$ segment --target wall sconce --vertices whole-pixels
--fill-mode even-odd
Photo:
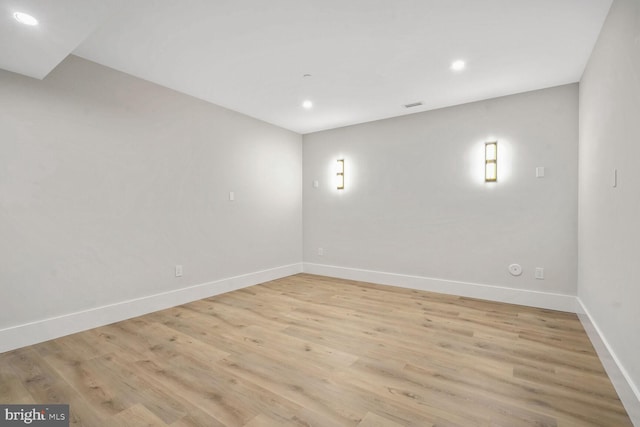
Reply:
[[[497,182],[497,140],[492,142],[485,142],[485,182]]]
[[[337,168],[336,179],[337,189],[339,190],[343,190],[344,188],[344,159],[340,159],[338,160],[337,161]]]

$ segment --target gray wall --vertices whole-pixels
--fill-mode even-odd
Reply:
[[[301,137],[302,136],[75,57],[69,57],[42,82],[0,70],[0,312],[0,328],[155,294],[224,278],[299,262],[302,233],[301,198]],[[176,278],[174,272],[176,263],[184,266],[184,277]],[[236,201],[229,202],[229,191],[235,191]]]
[[[565,294],[575,295],[577,267],[577,203],[578,85],[574,84],[306,135],[303,140],[303,174],[304,262]],[[493,137],[499,141],[499,182],[484,183],[484,142]],[[337,158],[345,158],[346,189],[341,192],[333,185]],[[507,272],[507,265],[520,262],[525,271],[521,277],[513,277]],[[534,267],[545,268],[545,280],[534,279]],[[546,178],[535,178],[536,166],[546,167]],[[319,188],[313,188],[313,180],[319,181]],[[318,248],[323,248],[324,255],[318,255]]]
[[[640,169],[637,162],[640,158],[640,2],[636,0],[615,0],[580,84],[579,262],[579,277],[578,296],[605,337],[629,378],[634,383],[637,397],[640,384],[640,271]],[[618,187],[612,187],[613,169],[618,169]]]

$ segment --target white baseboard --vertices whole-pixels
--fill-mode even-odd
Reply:
[[[303,272],[313,274],[448,294],[577,313],[634,425],[640,427],[640,389],[635,385],[580,299],[574,296],[501,287],[489,285],[375,271],[309,263],[296,263],[209,282],[167,292],[161,293],[15,326],[0,330],[0,353],[153,312]]]
[[[302,272],[302,263],[296,263],[209,282],[112,304],[19,325],[0,330],[0,353],[82,331],[120,321],[231,291],[251,286]]]
[[[310,263],[304,262],[303,271],[307,273],[387,285],[403,287],[413,289],[454,295],[488,300],[535,307],[576,313],[576,297],[569,295],[541,292],[503,287],[474,283],[455,281],[433,278],[375,271]]]
[[[635,427],[640,427],[640,389],[633,381],[604,336],[580,298],[577,298],[578,307],[577,314],[598,355],[622,402]]]

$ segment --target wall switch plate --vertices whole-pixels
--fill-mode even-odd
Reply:
[[[232,191],[230,192],[229,193],[229,201],[234,201],[235,199],[235,195],[233,191]]]
[[[318,248],[318,254],[319,256],[323,256],[324,254],[324,249],[322,248]]]
[[[176,265],[175,268],[175,276],[178,277],[182,277],[183,275],[183,266],[181,265]]]
[[[545,167],[536,167],[536,177],[539,178],[544,178],[545,174]]]
[[[314,180],[313,183],[313,188],[318,188],[319,186],[319,182],[318,180]]]
[[[544,278],[544,268],[537,267],[535,270],[535,278],[541,280],[545,279]]]

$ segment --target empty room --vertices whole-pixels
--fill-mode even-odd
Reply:
[[[640,427],[640,167],[640,0],[209,0],[56,0],[0,0],[0,426],[225,426]]]

